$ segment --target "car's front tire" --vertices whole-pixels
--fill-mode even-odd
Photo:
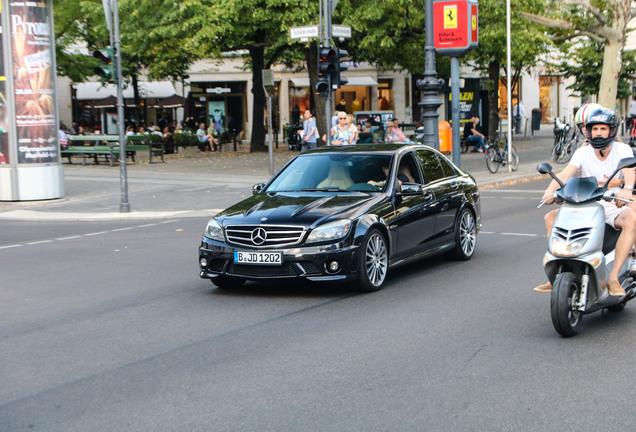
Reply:
[[[455,247],[453,251],[453,256],[459,260],[467,260],[471,258],[474,253],[476,244],[476,222],[475,217],[470,209],[465,208],[461,210],[455,224]]]
[[[359,291],[368,292],[372,292],[380,290],[386,278],[388,267],[388,252],[387,245],[384,235],[377,229],[371,228],[365,236],[360,249],[361,254],[358,264],[358,273],[356,283],[356,287]]]

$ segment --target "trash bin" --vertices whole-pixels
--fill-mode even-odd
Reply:
[[[532,129],[533,131],[538,130],[540,130],[541,117],[541,113],[540,109],[536,108],[532,110]]]

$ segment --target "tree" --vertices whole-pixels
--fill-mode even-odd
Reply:
[[[301,23],[310,18],[311,7],[308,2],[300,7],[296,4],[292,5],[285,0],[226,0],[222,2],[218,0],[188,0],[188,7],[195,8],[199,11],[199,16],[191,21],[190,36],[184,42],[202,56],[219,58],[225,53],[235,53],[246,58],[246,66],[252,70],[252,90],[253,95],[252,128],[250,151],[266,151],[265,141],[264,116],[265,94],[263,89],[262,70],[285,60],[287,64],[292,64],[302,59],[302,49],[298,46],[292,46],[289,37],[289,26]]]
[[[604,106],[611,107],[615,105],[618,89],[618,84],[623,66],[623,53],[627,31],[627,24],[636,13],[632,8],[632,0],[565,0],[552,0],[547,6],[544,13],[538,13],[524,10],[521,14],[530,21],[552,29],[552,39],[556,42],[574,40],[584,45],[591,40],[603,45],[603,54],[602,69],[598,89],[598,103]]]
[[[506,5],[505,0],[493,0],[479,3],[479,46],[467,56],[466,60],[477,69],[487,74],[490,112],[488,136],[494,136],[499,123],[499,84],[502,71],[506,75],[507,54]],[[548,51],[548,41],[543,32],[539,30],[537,26],[530,25],[522,18],[518,12],[520,6],[535,11],[543,7],[543,1],[531,0],[515,0],[511,12],[511,46],[512,82],[506,84],[511,94],[515,94],[521,74],[529,71],[536,66],[540,55]]]

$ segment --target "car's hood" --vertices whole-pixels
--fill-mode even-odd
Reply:
[[[360,208],[365,207],[379,197],[375,194],[363,193],[345,193],[339,194],[335,192],[280,192],[272,194],[257,194],[238,203],[221,212],[216,218],[226,226],[232,224],[302,224],[307,226],[328,218],[353,218]]]

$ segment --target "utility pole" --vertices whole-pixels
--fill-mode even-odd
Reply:
[[[126,143],[124,121],[124,107],[122,81],[121,50],[118,5],[118,0],[113,0],[113,23],[115,50],[117,85],[117,108],[119,133],[120,153],[119,159],[120,171],[121,200],[120,205],[120,212],[130,212],[130,204],[128,200],[127,170],[126,163]]]
[[[433,38],[433,0],[425,0],[425,67],[424,78],[417,81],[417,85],[420,89],[422,93],[422,98],[419,104],[423,111],[421,116],[424,129],[423,144],[428,145],[439,150],[438,109],[442,104],[438,97],[438,94],[444,83],[443,79],[438,79],[437,76],[435,58],[435,48]]]

